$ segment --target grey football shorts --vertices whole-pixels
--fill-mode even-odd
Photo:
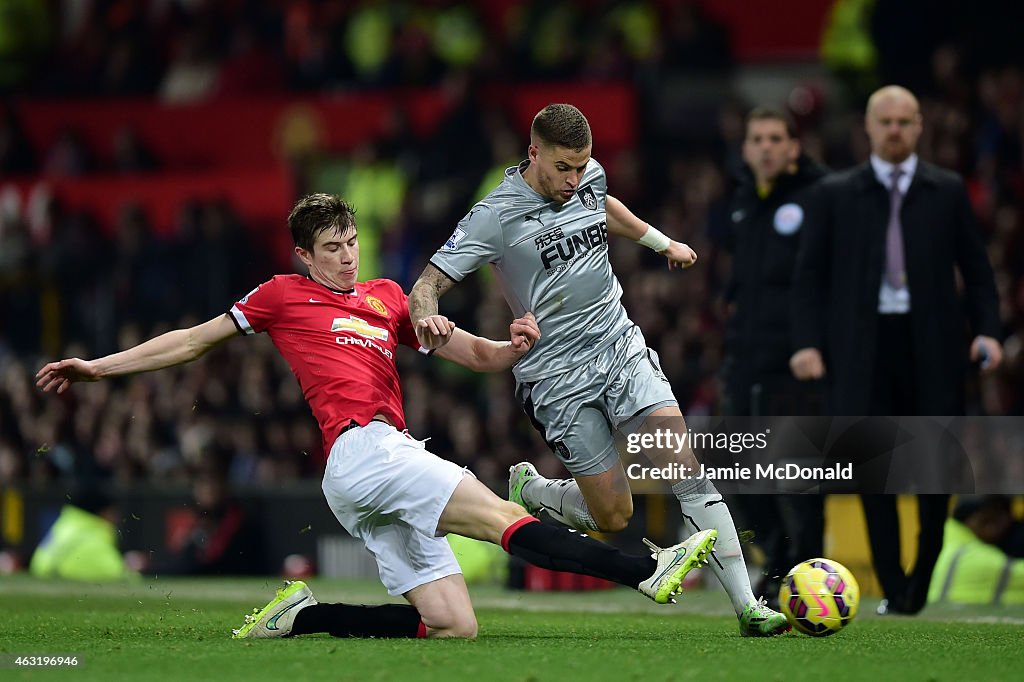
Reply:
[[[573,476],[600,474],[614,467],[619,457],[614,440],[614,431],[618,430],[627,435],[636,431],[650,413],[662,407],[676,406],[677,402],[667,379],[661,369],[657,353],[648,348],[639,327],[634,325],[627,328],[618,339],[585,364],[560,374],[527,383],[519,383],[516,391],[517,399],[545,440]]]

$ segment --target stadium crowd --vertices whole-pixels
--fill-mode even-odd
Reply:
[[[478,94],[486,87],[521,82],[580,80],[635,83],[639,105],[639,146],[605,158],[598,139],[594,152],[608,170],[612,192],[648,221],[696,249],[701,262],[687,273],[668,272],[657,255],[618,240],[611,244],[612,263],[623,285],[625,306],[660,357],[685,414],[713,414],[719,409],[724,311],[721,299],[730,264],[720,245],[728,225],[726,198],[739,161],[743,112],[752,104],[732,94],[729,34],[694,3],[561,1],[478,3],[444,1],[339,3],[250,1],[137,3],[98,0],[54,3],[59,12],[24,13],[20,44],[0,45],[0,54],[15,55],[20,68],[0,71],[0,89],[19,97],[152,96],[166,102],[195,102],[242,94],[368,90],[412,86],[441,87],[453,93],[448,113],[432,137],[419,138],[398,117],[390,135],[361,146],[345,163],[349,185],[315,188],[308,168],[297,167],[299,190],[333,190],[355,201],[360,222],[370,221],[380,235],[379,272],[407,288],[473,200],[484,176],[525,156],[526,138]],[[142,209],[126,204],[110,239],[88,214],[68,210],[53,199],[24,207],[0,194],[0,481],[43,482],[65,476],[96,476],[121,482],[186,480],[212,457],[227,467],[233,484],[258,484],[319,475],[323,460],[317,428],[289,371],[264,337],[227,345],[194,365],[102,384],[55,399],[36,390],[33,375],[42,362],[62,356],[94,357],[221,312],[275,270],[230,203],[217,201],[183,204],[173,237],[156,235]],[[916,73],[897,72],[904,56],[876,30],[877,62],[856,75],[836,69],[832,98],[802,87],[786,102],[798,120],[805,151],[837,170],[867,158],[859,83],[900,77],[921,96],[924,120],[921,157],[964,174],[996,274],[1007,357],[998,375],[971,382],[969,408],[976,414],[1024,414],[1024,64],[968,42],[937,39],[925,47],[931,56]],[[411,353],[399,358],[410,430],[493,486],[503,486],[508,465],[530,456],[543,472],[561,469],[514,403],[511,375],[478,375]],[[68,130],[46,148],[33,148],[12,105],[0,107],[0,176],[87,176],[92,172],[153,173],[165,164],[128,130],[119,135],[109,153],[97,154]],[[654,106],[660,81],[680,74],[713,77],[724,92],[714,116],[683,135],[667,133]],[[511,318],[499,292],[478,276],[445,299],[443,311],[461,327],[501,339]],[[353,167],[388,178],[396,195],[359,203]]]

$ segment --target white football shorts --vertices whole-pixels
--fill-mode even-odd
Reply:
[[[456,487],[468,471],[427,451],[423,443],[380,421],[371,421],[368,425],[347,430],[341,434],[332,446],[325,470],[322,487],[329,506],[341,524],[352,536],[361,540],[376,560],[381,580],[391,596],[401,595],[416,587],[447,576],[462,573],[459,565],[445,537],[436,535],[439,519]]]

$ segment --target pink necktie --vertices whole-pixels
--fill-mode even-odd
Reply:
[[[899,190],[899,180],[904,172],[897,166],[893,172],[890,191],[890,210],[886,238],[885,282],[892,287],[898,289],[905,287],[906,282],[903,235],[900,213],[904,194]]]

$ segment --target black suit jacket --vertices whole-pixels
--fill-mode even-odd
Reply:
[[[889,192],[876,178],[869,162],[824,178],[813,190],[804,238],[798,255],[792,300],[795,348],[815,347],[823,352],[832,415],[873,415],[870,402],[876,353],[887,351],[877,343],[878,298],[885,257],[885,239],[889,208]],[[965,306],[972,333],[999,338],[998,302],[993,273],[963,183],[957,174],[920,161],[901,208],[906,269],[911,300],[913,361],[915,370],[917,414],[925,415],[962,415],[968,350],[964,319]],[[959,270],[964,282],[963,296],[958,294],[954,269]]]

